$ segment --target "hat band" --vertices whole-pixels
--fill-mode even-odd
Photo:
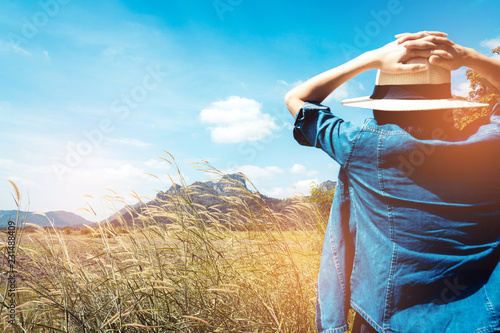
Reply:
[[[373,94],[369,97],[372,99],[422,99],[426,100],[439,99],[445,99],[452,98],[451,91],[451,83],[445,83],[443,84],[428,84],[406,85],[376,85]]]

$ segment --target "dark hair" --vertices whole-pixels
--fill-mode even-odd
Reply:
[[[440,139],[440,140],[453,141],[459,132],[454,125],[452,110],[450,109],[445,109],[443,110],[409,111],[387,111],[373,110],[374,117],[378,125],[392,124],[397,125],[414,137],[421,140]]]

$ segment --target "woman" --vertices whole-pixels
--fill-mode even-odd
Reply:
[[[500,62],[452,42],[440,31],[396,35],[397,40],[381,48],[365,53],[342,65],[316,76],[290,91],[286,96],[286,105],[295,119],[294,137],[300,144],[321,148],[341,165],[339,179],[325,237],[318,281],[317,306],[317,327],[319,332],[343,332],[347,330],[347,315],[350,307],[356,311],[353,332],[500,332],[500,104],[494,108],[490,121],[467,132],[455,131],[450,113],[452,109],[485,106],[451,98],[450,71],[465,66],[475,69],[500,91]],[[362,127],[345,122],[320,103],[340,85],[364,71],[375,68],[379,70],[373,96],[343,101],[344,105],[374,109],[374,119],[367,119]]]

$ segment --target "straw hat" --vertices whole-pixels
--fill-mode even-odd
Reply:
[[[428,59],[422,58],[414,58],[406,63],[421,63],[427,65],[427,70],[421,72],[398,74],[391,74],[379,71],[377,73],[375,89],[372,95],[364,97],[348,99],[342,101],[342,105],[363,108],[386,111],[412,111],[457,108],[467,108],[488,106],[488,104],[472,102],[453,98],[451,92],[451,72],[441,67],[429,64]]]

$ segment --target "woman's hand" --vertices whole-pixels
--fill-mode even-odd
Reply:
[[[447,50],[442,49],[427,41],[427,38],[442,39],[442,43],[447,43],[443,33],[435,32],[425,32],[431,35],[415,34],[403,34],[405,42],[403,44],[399,39],[371,52],[371,56],[374,58],[376,67],[384,72],[391,73],[416,72],[426,70],[427,66],[424,64],[410,64],[406,63],[411,59],[416,58],[422,58],[429,59],[433,57],[438,57],[444,59],[450,59],[451,56]]]
[[[473,50],[459,45],[446,38],[447,34],[439,32],[427,32],[412,33],[407,33],[396,35],[397,41],[398,44],[404,46],[409,51],[414,51],[427,52],[429,55],[429,63],[435,65],[451,70],[455,70],[463,66],[469,66],[469,63]]]
[[[420,39],[426,37],[432,36],[443,37],[447,37],[448,35],[447,33],[436,31],[420,31],[422,32],[412,33],[403,33],[395,35],[399,42],[399,40],[403,41],[408,40]]]
[[[398,44],[404,46],[408,51],[419,52],[426,52],[430,54],[429,59],[430,64],[440,66],[449,70],[455,70],[463,66],[474,69],[487,79],[496,89],[500,91],[500,61],[486,56],[471,48],[464,47],[453,42],[447,38],[445,33],[437,32],[424,32],[414,33],[405,33],[396,36]]]
[[[426,70],[427,66],[424,64],[407,64],[406,62],[411,59],[417,57],[427,57],[423,54],[417,56],[415,51],[411,51],[394,41],[378,49],[369,52],[369,56],[372,57],[375,68],[387,73],[392,73],[417,72]]]

